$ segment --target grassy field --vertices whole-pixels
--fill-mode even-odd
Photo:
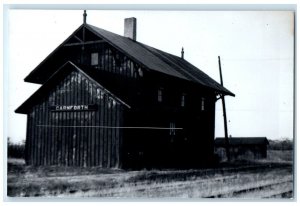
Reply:
[[[221,165],[217,168],[190,170],[155,170],[127,171],[115,169],[90,168],[58,167],[54,166],[44,167],[37,167],[25,166],[23,160],[10,158],[8,161],[8,196],[13,197],[100,197],[115,198],[119,197],[128,198],[252,198],[291,198],[293,195],[293,176],[291,158],[291,154],[283,154],[282,152],[272,151],[267,159],[255,163],[241,162]]]

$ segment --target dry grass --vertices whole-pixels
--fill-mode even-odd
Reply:
[[[266,160],[270,162],[270,161],[275,162],[292,162],[293,160],[293,150],[268,150],[268,155]]]
[[[128,171],[113,169],[90,168],[58,167],[35,167],[25,166],[23,161],[15,159],[9,159],[8,164],[8,196],[15,197],[102,197],[144,198],[193,198],[216,197],[251,198],[278,197],[286,197],[282,194],[287,194],[287,198],[292,196],[292,185],[293,179],[291,163],[287,161],[276,163],[273,159],[270,164],[266,160],[258,165],[250,165],[246,166],[245,163],[238,163],[227,165],[221,165],[220,168],[195,170],[156,170]]]

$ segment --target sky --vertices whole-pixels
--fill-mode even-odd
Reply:
[[[180,56],[182,47],[184,47],[185,59],[219,82],[218,56],[221,57],[224,86],[235,94],[235,97],[226,96],[226,102],[228,125],[228,133],[233,137],[265,137],[272,139],[293,138],[293,94],[294,62],[294,17],[292,12],[284,11],[169,11],[139,11],[87,10],[87,23],[118,34],[123,35],[124,18],[131,17],[137,17],[137,41],[144,43],[164,51]],[[26,138],[26,115],[13,113],[15,109],[19,106],[38,89],[40,85],[24,82],[24,78],[45,58],[77,28],[82,24],[82,10],[9,10],[7,17],[8,33],[8,46],[5,50],[8,54],[7,67],[5,67],[6,89],[4,94],[7,101],[7,134],[13,142],[20,142]],[[224,130],[221,101],[216,104],[216,117],[215,133],[216,137],[224,136]]]

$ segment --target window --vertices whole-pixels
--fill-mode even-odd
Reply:
[[[205,98],[201,98],[201,111],[204,111],[205,109]]]
[[[186,94],[183,93],[181,97],[181,107],[185,107],[185,98]]]
[[[176,135],[175,122],[170,122],[170,133],[169,131],[170,136],[175,135]]]
[[[91,65],[94,66],[99,64],[99,58],[98,60],[99,56],[98,53],[91,53]]]
[[[158,102],[162,102],[162,97],[163,89],[161,88],[159,89],[158,90]]]
[[[143,71],[140,67],[138,70],[138,73],[141,78],[142,76],[143,78]]]

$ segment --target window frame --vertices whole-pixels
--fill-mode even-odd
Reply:
[[[91,52],[90,61],[90,65],[93,66],[98,66],[99,64],[99,58],[100,60],[99,56],[99,52]]]
[[[157,102],[161,102],[159,103],[163,102],[163,89],[161,86],[159,89],[158,87],[157,94]]]
[[[176,128],[175,130],[176,126],[175,121],[170,121],[169,128],[169,135],[171,136],[175,136],[176,134]]]
[[[181,98],[180,106],[183,107],[187,106],[186,105],[186,93],[182,93]]]
[[[201,99],[201,111],[205,111],[205,100],[206,100],[203,96]]]

